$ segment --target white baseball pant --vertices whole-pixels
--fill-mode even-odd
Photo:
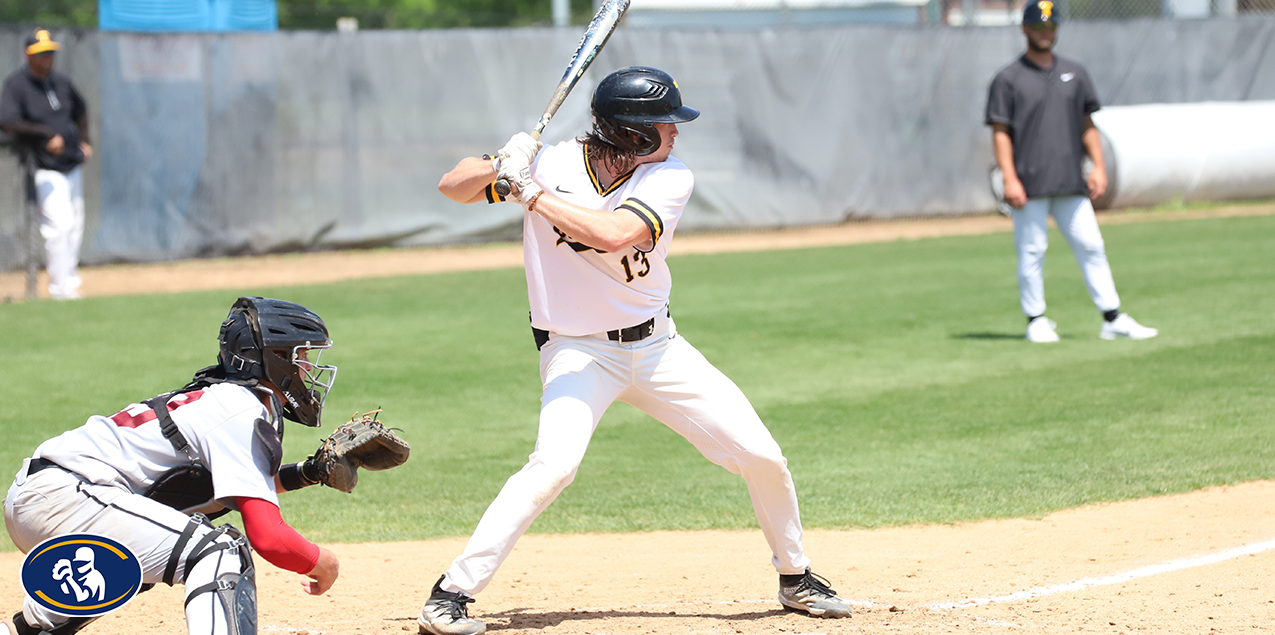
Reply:
[[[661,312],[652,335],[637,342],[621,343],[608,340],[606,333],[572,338],[552,333],[541,351],[541,376],[544,389],[537,442],[527,464],[508,481],[485,512],[462,554],[450,565],[441,589],[473,596],[482,592],[528,527],[573,480],[601,416],[614,400],[626,402],[649,414],[691,442],[706,458],[745,479],[759,524],[772,551],[772,563],[781,574],[803,574],[810,562],[802,548],[802,530],[795,488],[782,451],[740,389],[676,332],[674,322]]]
[[[1069,244],[1079,266],[1091,299],[1100,312],[1119,309],[1120,303],[1105,250],[1105,246],[1090,200],[1084,196],[1061,196],[1031,199],[1021,208],[1015,208],[1013,213],[1014,235],[1017,252],[1020,301],[1023,313],[1030,317],[1044,315],[1046,308],[1043,279],[1043,266],[1048,245],[1047,218],[1052,215],[1060,231]]]
[[[177,510],[135,493],[121,485],[90,484],[73,473],[50,467],[27,477],[28,460],[24,462],[4,501],[5,525],[14,544],[25,553],[43,541],[58,535],[88,533],[109,537],[125,545],[138,559],[142,567],[143,583],[160,583],[178,537],[190,522],[190,517]],[[222,574],[240,572],[241,562],[235,549],[224,549],[198,561],[189,573],[184,569],[190,551],[211,528],[201,525],[184,547],[174,580],[184,581],[187,594]],[[215,593],[202,593],[185,608],[189,635],[223,635],[227,633],[226,613]],[[51,612],[27,596],[23,604],[23,615],[28,624],[49,631],[67,621],[68,617]]]
[[[45,242],[46,258],[46,267],[49,274],[49,293],[54,298],[76,298],[82,282],[78,273],[79,252],[81,245],[85,221],[82,175],[82,169],[77,167],[68,173],[40,169],[34,174],[38,206],[41,211],[41,234]]]

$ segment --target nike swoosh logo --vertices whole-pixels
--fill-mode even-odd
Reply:
[[[1065,73],[1060,76],[1061,82],[1069,82],[1075,77],[1075,73]]]
[[[569,191],[561,189],[561,186],[555,186],[555,190],[558,192],[566,194],[572,194],[574,193]]]

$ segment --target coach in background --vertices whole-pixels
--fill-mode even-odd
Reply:
[[[26,65],[7,77],[0,98],[0,130],[16,137],[34,153],[37,200],[41,213],[41,231],[45,244],[50,296],[56,299],[78,299],[81,280],[78,274],[79,251],[84,227],[84,207],[81,164],[92,156],[89,135],[87,104],[66,75],[53,71],[55,54],[60,47],[47,30],[38,29],[25,40]]]
[[[1091,200],[1101,197],[1108,186],[1100,134],[1089,115],[1101,108],[1086,70],[1077,63],[1053,54],[1059,21],[1051,0],[1029,1],[1025,9],[1022,28],[1027,40],[1027,52],[999,72],[991,83],[984,121],[993,128],[994,155],[1004,179],[1004,200],[1011,206],[1018,260],[1018,275],[1021,307],[1028,320],[1026,338],[1033,342],[1058,342],[1054,321],[1046,319],[1042,269],[1048,244],[1047,217],[1052,215],[1075,255],[1092,300],[1105,319],[1099,335],[1104,339],[1144,339],[1157,336],[1158,330],[1143,326],[1122,311]],[[1093,160],[1094,168],[1086,181],[1082,168],[1084,152]]]

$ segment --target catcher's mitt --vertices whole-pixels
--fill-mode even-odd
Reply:
[[[302,473],[308,480],[321,483],[347,493],[351,492],[357,484],[357,471],[359,467],[375,471],[388,469],[402,464],[409,458],[410,446],[392,430],[383,426],[376,418],[380,409],[360,415],[356,412],[350,421],[338,427],[322,444],[313,456],[309,457],[302,466]]]

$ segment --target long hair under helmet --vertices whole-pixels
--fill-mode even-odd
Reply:
[[[661,145],[661,136],[654,124],[688,122],[698,117],[700,112],[683,104],[679,87],[669,74],[659,69],[641,66],[630,66],[610,73],[600,82],[593,95],[591,107],[596,135],[620,150],[638,156],[646,156],[656,151]]]
[[[325,323],[316,313],[298,304],[280,300],[258,297],[239,297],[220,329],[218,359],[227,379],[266,382],[282,394],[282,413],[285,418],[310,427],[320,427],[322,406],[335,380],[337,366],[318,364],[321,353],[332,346]]]

